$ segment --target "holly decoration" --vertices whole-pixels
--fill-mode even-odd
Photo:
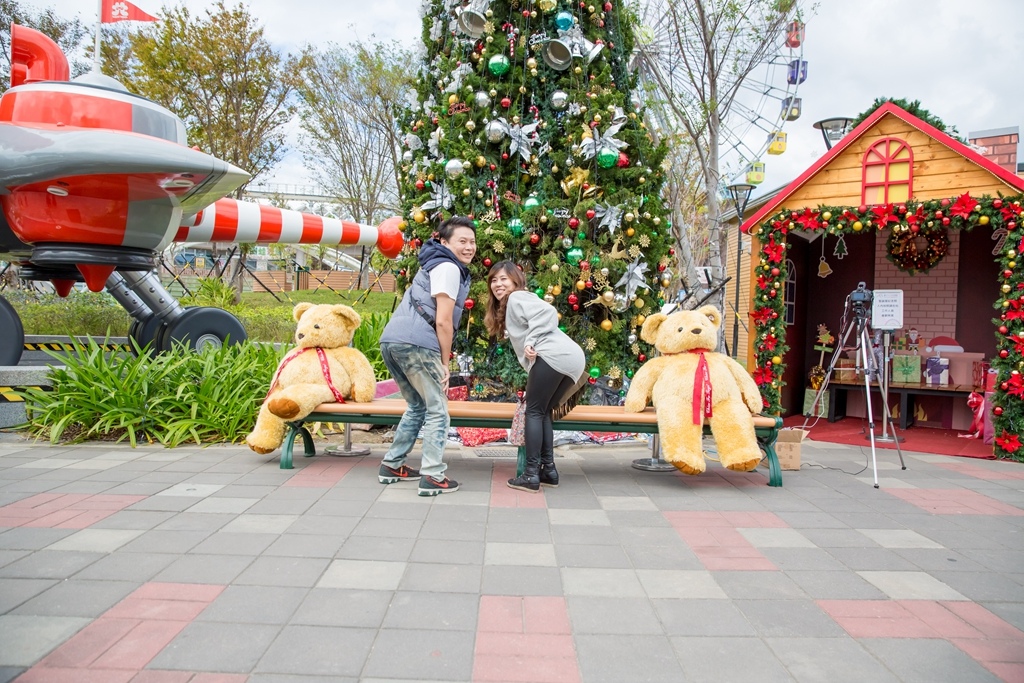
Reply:
[[[752,310],[755,364],[751,371],[763,397],[766,413],[781,413],[781,387],[786,364],[772,362],[779,356],[784,362],[786,354],[783,296],[771,296],[773,282],[787,280],[785,252],[787,235],[792,228],[839,237],[874,230],[890,230],[887,253],[896,266],[907,272],[925,272],[939,262],[948,248],[948,231],[981,229],[992,232],[994,258],[999,265],[998,297],[993,305],[996,311],[992,329],[997,341],[997,352],[990,362],[998,377],[992,399],[996,456],[1024,462],[1024,446],[1019,435],[1024,435],[1024,256],[1024,195],[975,198],[966,193],[952,198],[869,207],[820,206],[816,208],[780,209],[749,230],[760,245],[760,258],[755,267],[755,281],[765,287],[755,286]],[[927,246],[912,257],[901,249],[920,236]]]
[[[568,336],[594,342],[586,351],[589,366],[633,371],[652,349],[645,341],[627,342],[631,335],[638,337],[643,318],[656,311],[659,301],[668,301],[678,267],[672,251],[671,213],[661,199],[667,146],[653,141],[644,121],[644,111],[630,106],[638,80],[628,67],[639,27],[635,15],[611,3],[569,3],[552,0],[490,0],[479,36],[462,32],[458,19],[465,3],[446,0],[423,0],[423,58],[414,72],[415,101],[398,117],[405,149],[398,172],[407,239],[428,240],[442,221],[454,215],[471,217],[477,225],[477,257],[470,265],[476,322],[459,330],[453,347],[457,353],[472,355],[474,367],[513,390],[526,378],[493,345],[479,321],[481,303],[487,300],[486,270],[501,260],[511,260],[524,271],[528,289],[555,305]],[[574,56],[566,69],[556,69],[543,60],[548,42],[539,38],[560,36],[559,30],[604,46],[591,60]],[[644,298],[630,301],[618,283],[632,263],[643,264]],[[407,249],[394,266],[402,288],[417,272],[416,251]]]

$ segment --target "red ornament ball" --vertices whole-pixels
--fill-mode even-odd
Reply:
[[[1004,359],[1008,358],[1009,354],[1009,352],[1005,349],[1003,349],[999,351],[999,358]]]
[[[1003,408],[998,406],[997,406],[993,408],[993,414],[996,416],[1001,416],[1003,413]]]
[[[590,263],[586,261],[580,262],[580,266],[581,270],[585,271],[590,269]]]
[[[402,269],[398,272],[401,277],[405,277],[407,273],[406,269]]]
[[[488,268],[491,267],[492,263],[493,263],[491,259],[486,257],[483,261],[483,265]]]
[[[779,268],[775,267],[771,269],[771,275],[775,277],[779,276],[781,272]]]
[[[540,240],[540,236],[536,233],[532,233],[530,236],[529,241],[531,245],[536,245],[538,244]]]
[[[1008,327],[1004,325],[1003,325],[998,328],[999,333],[1005,335],[1008,333]]]
[[[578,227],[580,222],[578,218],[575,217],[571,217],[568,222],[569,227],[574,229]]]
[[[866,213],[868,209],[869,208],[865,205],[860,205],[858,208],[858,212],[862,214]]]
[[[589,280],[588,279],[585,283],[585,287],[589,289],[589,288],[593,288],[593,282]]]
[[[620,152],[617,162],[617,167],[622,168],[628,167],[630,164],[630,160],[628,156],[624,152]]]
[[[505,97],[501,99],[500,103],[502,107],[507,109],[511,106],[511,102],[510,98],[506,97]]]
[[[941,222],[943,226],[948,226],[950,223],[950,219],[947,217],[943,217]]]
[[[1001,199],[997,199],[992,202],[994,208],[998,209],[1002,207],[1002,201]]]
[[[475,300],[471,298],[467,298],[464,303],[464,308],[467,310],[471,310],[474,308],[475,304]]]
[[[664,272],[665,268],[666,270],[666,265],[664,264],[660,264],[657,266],[657,270],[660,272]]]
[[[578,304],[573,304],[572,306],[572,310],[574,311],[578,311],[580,307],[579,306]]]
[[[911,232],[917,234],[920,230],[920,226],[916,224],[914,224],[910,226],[910,230]]]
[[[772,319],[777,319],[778,317],[778,312],[776,311],[772,311],[771,316]]]
[[[502,153],[501,157],[503,161],[504,160],[507,160],[509,157],[508,153]]]
[[[603,9],[605,12],[609,12],[612,10],[613,6],[611,2],[605,2],[603,5]]]
[[[424,189],[425,185],[424,181],[422,180],[417,180],[414,185],[415,187],[418,191],[422,191]]]
[[[489,165],[489,169],[492,171],[496,170],[496,165],[492,163]]]
[[[1008,383],[1007,382],[1003,382],[1000,384],[1000,388],[1002,391],[1006,391],[1009,387]]]
[[[945,198],[940,201],[941,206],[945,208],[949,206],[950,202],[950,200]]]
[[[637,356],[639,362],[645,362],[647,358],[645,354],[642,353]]]
[[[524,18],[529,18],[530,14],[530,10],[526,9],[525,8],[522,12],[523,19]]]
[[[588,209],[586,212],[586,216],[588,220],[592,220],[596,215],[596,211],[593,209]]]
[[[573,304],[577,304],[579,300],[577,295],[575,294],[571,294],[567,297],[568,303]]]
[[[943,211],[939,210],[935,210],[934,217],[937,219],[942,219],[944,215]]]
[[[670,256],[674,256],[675,254],[676,253],[674,248],[670,248],[668,251],[668,252]]]

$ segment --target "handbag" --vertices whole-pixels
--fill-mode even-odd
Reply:
[[[521,446],[525,445],[525,420],[526,406],[524,400],[518,401],[509,432],[508,441],[511,445]]]

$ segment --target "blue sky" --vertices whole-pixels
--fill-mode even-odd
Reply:
[[[1019,36],[1024,24],[1024,1],[1010,0],[821,0],[809,17],[803,57],[809,62],[808,79],[798,90],[805,108],[800,120],[786,125],[789,146],[785,155],[766,157],[767,177],[761,188],[765,190],[787,183],[826,151],[820,133],[812,128],[813,121],[840,115],[854,116],[868,107],[875,97],[886,96],[921,100],[923,106],[965,135],[978,130],[1024,125],[1024,88],[1020,83],[1019,70],[1022,57]],[[296,50],[303,44],[344,43],[350,36],[395,40],[415,46],[421,33],[418,0],[287,0],[247,0],[247,9],[264,23],[268,39],[285,51]],[[287,183],[307,182],[300,149],[293,149],[270,179]],[[50,5],[67,16],[78,12],[86,21],[94,21],[97,3],[93,0],[34,0],[37,6]],[[149,13],[159,13],[160,2],[137,0],[136,4]],[[199,12],[210,3],[184,0],[188,7]]]

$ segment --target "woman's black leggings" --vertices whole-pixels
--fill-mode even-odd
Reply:
[[[568,399],[571,391],[576,383],[572,378],[554,370],[541,358],[537,356],[529,373],[525,396],[525,445],[527,465],[535,465],[540,463],[542,456],[553,456],[553,440],[552,411]]]

